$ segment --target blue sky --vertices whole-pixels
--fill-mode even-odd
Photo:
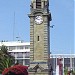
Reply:
[[[74,48],[74,31],[75,33],[74,28],[74,2],[75,0],[49,0],[50,2],[50,6],[49,6],[51,14],[52,14],[52,18],[51,25],[55,25],[54,28],[50,28],[50,41],[51,45],[50,43],[51,52],[54,53],[75,53]],[[4,40],[7,41],[7,40],[9,41],[13,41],[13,40],[15,41],[19,39],[20,40],[24,40],[25,42],[29,42],[30,40],[30,24],[28,15],[30,12],[30,1],[32,0],[0,0],[0,41]],[[14,11],[15,13],[15,26],[14,23]],[[13,28],[14,30],[14,37],[13,34]],[[19,37],[18,39],[15,37]]]

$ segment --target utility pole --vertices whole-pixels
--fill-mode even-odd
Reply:
[[[14,13],[14,17],[13,28],[13,41],[14,41],[15,29],[15,11]]]

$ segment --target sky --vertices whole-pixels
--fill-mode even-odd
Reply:
[[[75,10],[74,6],[75,8],[74,4],[75,0],[49,0],[49,9],[51,13],[52,17],[52,22],[51,20],[50,25],[54,25],[54,27],[52,28],[50,28],[50,50],[52,54],[65,54],[63,53],[68,54],[68,53],[71,54],[75,54],[74,45],[74,31],[75,33],[74,26],[74,16],[75,18],[74,11],[75,11],[74,8]],[[21,40],[26,42],[30,42],[30,20],[28,16],[29,13],[30,15],[30,4],[31,0],[0,0],[0,41],[4,40],[5,41],[14,41]],[[15,37],[20,37],[18,38]]]

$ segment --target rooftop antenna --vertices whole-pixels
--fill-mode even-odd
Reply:
[[[14,18],[13,29],[13,40],[14,42],[14,38],[15,28],[15,11],[14,13]]]

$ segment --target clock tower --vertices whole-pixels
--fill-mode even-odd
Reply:
[[[30,10],[30,14],[28,15],[30,19],[30,71],[33,72],[37,72],[38,74],[38,68],[41,72],[39,73],[43,73],[42,72],[47,70],[49,67],[48,62],[49,64],[48,60],[50,53],[50,39],[49,41],[50,37],[50,34],[49,36],[50,32],[50,28],[51,14],[49,11],[49,0],[31,0]],[[34,75],[33,73],[32,75]]]

